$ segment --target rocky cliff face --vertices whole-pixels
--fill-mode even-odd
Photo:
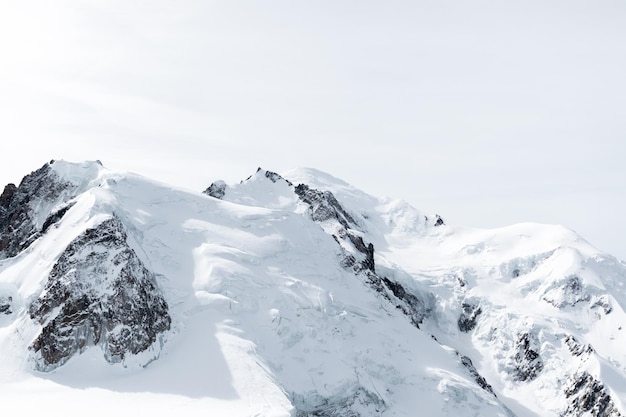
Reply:
[[[58,260],[51,271],[43,291],[29,307],[30,318],[38,322],[43,327],[31,347],[35,354],[37,369],[50,370],[62,365],[74,355],[95,344],[103,350],[105,358],[112,363],[123,361],[128,355],[137,354],[148,349],[157,341],[159,334],[169,329],[171,321],[167,304],[157,287],[154,276],[150,273],[127,243],[128,237],[122,224],[115,216],[92,228],[87,230],[69,245]]]
[[[301,183],[294,190],[302,202],[308,205],[308,213],[313,221],[323,224],[328,222],[336,224],[324,230],[330,230],[334,239],[344,251],[344,258],[341,262],[342,266],[352,270],[357,274],[363,277],[364,282],[405,315],[415,327],[419,329],[421,323],[432,315],[435,305],[435,297],[427,292],[408,291],[401,283],[376,272],[374,247],[373,243],[366,243],[362,236],[363,232],[359,228],[359,224],[338,201],[331,191],[320,191]],[[479,374],[469,357],[458,355],[460,363],[479,386],[490,394],[495,396],[492,388],[483,376]],[[464,314],[459,320],[459,327],[464,331],[470,331],[475,325],[476,319],[481,311],[479,307],[472,307],[464,303]],[[337,414],[333,411],[327,415],[349,415],[349,409],[347,408]],[[445,225],[440,217],[436,215],[435,227]],[[325,410],[333,410],[330,405],[326,405]],[[373,404],[380,404],[376,400]],[[316,414],[302,414],[307,416]]]
[[[54,265],[42,292],[27,309],[31,318],[41,325],[41,330],[31,346],[37,368],[46,371],[62,365],[74,355],[93,345],[101,346],[107,361],[122,362],[126,356],[144,351],[154,344],[159,334],[168,329],[171,321],[166,302],[158,290],[153,275],[148,271],[128,244],[124,225],[114,216],[95,227],[85,231],[66,248]],[[54,160],[23,178],[19,186],[8,184],[0,197],[0,259],[14,257],[46,233],[50,227],[59,222],[74,204],[72,200],[79,191],[78,183],[62,176],[54,168]],[[7,315],[13,312],[13,297],[0,294],[0,313]],[[78,178],[78,181],[87,181],[91,178]]]
[[[37,225],[38,208],[45,205],[52,206],[58,203],[59,198],[65,193],[68,199],[72,197],[72,191],[76,186],[70,182],[64,181],[51,169],[52,162],[24,177],[18,188],[13,184],[8,184],[0,197],[0,259],[12,257],[27,247],[54,222],[58,220],[64,214],[62,210],[52,215],[44,225]]]
[[[568,381],[569,385],[565,388],[565,394],[569,403],[567,409],[562,413],[562,417],[580,417],[589,415],[596,417],[621,417],[622,415],[615,405],[610,395],[602,383],[587,372],[583,372],[580,374],[576,374]]]
[[[389,278],[376,273],[375,260],[375,249],[373,243],[366,243],[358,223],[353,216],[349,214],[330,191],[322,191],[312,188],[305,184],[301,184],[295,187],[294,191],[301,201],[309,206],[308,213],[313,221],[323,224],[330,222],[331,226],[324,229],[329,231],[344,253],[344,259],[340,262],[343,267],[351,269],[356,273],[362,276],[365,282],[405,314],[416,327],[429,315],[432,309],[432,297],[428,294],[413,294],[405,290],[402,284]]]
[[[7,315],[12,314],[12,302],[13,300],[11,296],[0,296],[0,314],[4,314]]]
[[[225,182],[221,181],[217,181],[213,183],[204,191],[204,194],[206,194],[210,196],[218,199],[222,199],[225,195],[227,186]]]

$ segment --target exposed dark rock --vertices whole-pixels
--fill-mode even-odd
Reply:
[[[568,335],[565,340],[565,344],[566,343],[571,353],[575,356],[580,356],[584,354],[590,354],[594,352],[594,350],[592,346],[588,344],[584,345],[580,343],[576,340],[574,336]]]
[[[364,241],[362,237],[354,234],[355,233],[346,232],[345,235],[350,241],[357,250],[363,254],[366,254],[370,252],[370,250],[368,246]]]
[[[462,289],[468,285],[467,281],[461,276],[457,275],[455,277],[457,281],[457,282]]]
[[[362,268],[370,271],[375,273],[374,247],[372,243],[366,245],[361,236],[354,235],[353,233],[347,232],[347,236],[354,246],[358,251],[365,255],[365,259],[361,263]]]
[[[375,272],[374,247],[372,243],[366,244],[362,237],[358,235],[353,231],[340,227],[337,233],[332,235],[337,244],[345,250],[344,246],[348,245],[357,251],[354,255],[346,252],[346,258],[353,258],[354,262],[351,259],[341,263],[344,264],[349,264],[355,272],[368,271]]]
[[[300,184],[293,189],[300,199],[305,203],[309,205],[311,218],[315,221],[322,222],[331,219],[337,220],[343,227],[347,229],[357,224],[350,214],[346,212],[330,191],[321,191],[311,188],[304,184]]]
[[[557,289],[550,291],[550,293],[545,295],[544,299],[553,305],[558,308],[562,308],[566,306],[574,306],[581,302],[589,301],[591,298],[590,294],[586,292],[581,280],[577,275],[573,275],[566,278],[565,282]]]
[[[436,226],[440,226],[445,225],[445,223],[443,219],[437,214],[435,216],[435,221],[434,225]]]
[[[315,190],[304,184],[295,187],[295,192],[303,202],[309,205],[311,219],[317,222],[323,222],[329,220],[336,220],[341,226],[333,238],[343,249],[342,243],[352,246],[356,251],[357,256],[344,250],[345,255],[341,263],[343,267],[352,269],[355,273],[360,274],[365,278],[366,284],[384,297],[404,313],[417,328],[432,311],[432,306],[411,293],[407,292],[401,284],[376,274],[374,245],[364,241],[363,237],[358,234],[350,227],[359,225],[356,222],[339,203],[331,192]],[[357,258],[358,254],[362,255],[361,260]]]
[[[63,207],[48,216],[41,228],[41,234],[45,233],[49,228],[51,226],[59,221],[74,204],[68,204]]]
[[[335,220],[342,226],[333,238],[341,246],[340,240],[349,242],[363,257],[359,263],[356,262],[356,258],[352,255],[347,255],[351,259],[346,259],[343,264],[352,266],[357,273],[363,270],[375,272],[374,247],[372,243],[366,243],[351,227],[358,226],[353,217],[344,209],[331,192],[312,189],[303,183],[295,187],[294,191],[303,202],[309,205],[309,210],[312,220],[319,222],[323,222],[329,220]]]
[[[569,381],[569,385],[565,390],[565,394],[568,399],[568,408],[561,415],[561,417],[580,417],[584,416],[603,417],[621,417],[622,415],[615,405],[611,397],[602,383],[587,372],[586,371],[576,375]]]
[[[30,318],[42,324],[42,330],[30,348],[38,354],[35,358],[37,368],[46,371],[62,365],[73,355],[81,352],[91,345],[100,345],[107,360],[112,363],[122,361],[128,354],[136,354],[149,348],[157,340],[157,335],[169,329],[171,321],[166,302],[157,288],[154,276],[144,266],[133,250],[127,245],[127,237],[123,224],[114,216],[94,228],[87,230],[67,246],[50,273],[43,292],[29,307]]]
[[[365,283],[402,311],[411,321],[414,326],[419,327],[423,320],[431,314],[432,310],[432,303],[427,303],[413,294],[407,291],[401,284],[386,277],[381,277],[375,272],[374,255],[374,246],[370,243],[366,245],[362,238],[344,230],[341,238],[345,239],[347,236],[357,250],[365,255],[363,259],[359,262],[353,254],[346,254],[340,265],[346,268],[351,268],[355,273],[359,274],[365,278]],[[333,235],[336,242],[341,245],[338,237]]]
[[[461,332],[468,332],[474,329],[477,323],[477,317],[483,312],[479,305],[475,305],[467,303],[462,303],[462,311],[460,316],[458,320],[458,327]]]
[[[583,286],[581,280],[578,276],[570,276],[566,282],[565,286],[563,287],[563,291],[566,296],[566,302],[570,305],[574,305],[581,301],[586,301],[590,298],[588,294],[583,294]]]
[[[226,187],[227,187],[226,183],[222,181],[216,181],[211,184],[203,193],[215,198],[220,199],[224,197],[226,191]]]
[[[289,186],[292,186],[292,183],[288,180],[287,180],[280,175],[274,172],[270,171],[265,171],[265,177],[267,178],[274,183],[279,182],[277,181],[281,180],[285,181]],[[261,168],[258,169],[261,170]]]
[[[265,177],[267,178],[274,183],[275,183],[280,180],[282,180],[286,182],[289,186],[290,186],[294,185],[288,180],[287,180],[280,175],[274,172],[270,171],[266,171],[264,170],[260,167],[258,167],[256,173],[257,174],[261,172],[264,172]],[[245,181],[241,181],[241,184],[242,183],[251,179],[255,176],[254,175],[250,175]]]
[[[375,273],[375,266],[373,254],[374,254],[373,249],[373,244],[371,247],[372,250],[365,253],[365,258],[360,261],[355,268],[354,267],[355,272],[364,271],[368,271],[374,273]]]
[[[604,313],[605,315],[611,313],[613,309],[606,295],[605,295],[598,297],[595,301],[591,306],[592,309],[601,309]]]
[[[346,255],[341,261],[341,266],[347,269],[352,268],[354,269],[357,264],[357,260],[356,259],[353,255]]]
[[[461,362],[464,367],[468,370],[470,374],[478,385],[485,390],[495,396],[496,396],[491,385],[487,383],[486,379],[481,375],[478,372],[474,366],[470,358],[466,356],[460,355]]]
[[[419,328],[422,322],[431,315],[435,304],[432,294],[419,294],[419,297],[405,289],[400,283],[391,280],[386,277],[381,277],[372,273],[368,273],[368,282],[372,288],[379,292],[407,316],[415,327]]]
[[[74,186],[72,184],[62,182],[51,169],[50,164],[46,165],[24,177],[18,187],[12,184],[6,186],[0,198],[0,259],[7,258],[15,256],[40,236],[35,223],[34,210],[30,203],[39,204],[43,202],[52,202],[58,199],[62,192]]]
[[[2,194],[0,196],[0,213],[4,213],[8,208],[15,194],[16,194],[17,188],[14,184],[10,183],[5,186]]]
[[[518,381],[530,381],[536,378],[543,369],[544,365],[539,353],[537,352],[539,343],[534,336],[527,332],[520,335],[516,343],[514,359],[515,364],[513,374],[514,379]]]
[[[13,301],[13,298],[10,296],[0,296],[0,314],[3,314],[7,315],[12,314],[12,309],[11,309]]]

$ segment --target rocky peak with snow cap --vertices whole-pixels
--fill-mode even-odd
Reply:
[[[72,184],[65,182],[52,170],[51,166],[54,162],[49,163],[25,177],[17,188],[14,184],[8,184],[0,197],[0,229],[2,233],[0,237],[0,258],[6,258],[14,256],[27,247],[36,239],[40,230],[37,226],[43,228],[43,224],[37,225],[38,205],[45,204],[52,205],[58,201],[61,194],[65,191],[72,188]]]
[[[596,250],[576,234],[558,226],[523,224],[492,230],[462,228],[445,224],[439,215],[425,215],[404,201],[375,198],[332,176],[313,169],[299,169],[280,174],[261,169],[237,185],[216,181],[201,194],[174,189],[133,174],[110,173],[97,162],[78,164],[55,161],[26,176],[19,186],[8,185],[0,197],[0,371],[0,390],[18,390],[21,396],[31,395],[26,387],[43,385],[56,392],[60,411],[69,400],[101,394],[109,414],[124,396],[138,392],[170,411],[175,397],[183,396],[187,415],[215,414],[242,416],[414,416],[416,411],[431,416],[623,416],[626,380],[626,325],[626,265]],[[30,383],[12,386],[14,375]],[[80,390],[94,385],[102,391]]]
[[[0,259],[14,256],[27,247],[54,223],[59,220],[68,208],[69,201],[88,186],[87,184],[96,179],[103,166],[98,161],[79,164],[69,164],[63,161],[57,161],[53,160],[23,178],[18,187],[13,184],[6,185],[0,199]]]

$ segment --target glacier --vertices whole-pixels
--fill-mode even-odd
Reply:
[[[371,196],[330,175],[314,169],[297,169],[279,174],[261,168],[236,185],[216,180],[203,192],[180,189],[134,174],[109,171],[99,162],[52,161],[25,177],[19,185],[8,184],[0,197],[0,396],[5,409],[31,412],[108,415],[139,410],[154,415],[288,416],[292,417],[351,416],[622,416],[626,399],[625,263],[597,250],[571,230],[558,226],[526,223],[495,229],[476,229],[448,225],[440,215],[423,213],[403,201]]]

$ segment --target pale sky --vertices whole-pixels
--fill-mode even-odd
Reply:
[[[260,167],[279,172],[304,165],[332,173],[371,194],[404,199],[427,213],[439,213],[451,225],[494,227],[525,221],[561,224],[575,230],[597,247],[626,260],[626,167],[626,2],[621,0],[433,1],[318,1],[278,0],[274,1],[54,0],[2,0],[0,7],[0,184],[14,182],[52,158],[75,161],[100,159],[110,169],[132,171],[190,189],[202,190],[217,178],[236,183]]]

